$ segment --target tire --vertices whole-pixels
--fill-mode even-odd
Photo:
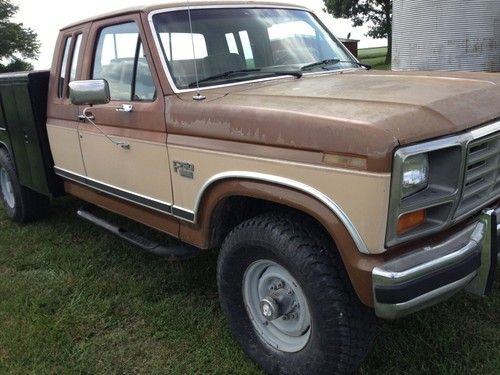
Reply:
[[[14,164],[8,153],[5,149],[0,149],[0,199],[6,212],[8,217],[13,221],[19,223],[25,223],[40,219],[47,215],[50,203],[49,198],[20,185]]]
[[[268,214],[246,221],[234,229],[223,242],[218,262],[218,287],[222,307],[234,336],[247,354],[269,374],[348,374],[356,370],[370,349],[373,341],[375,329],[375,318],[372,310],[361,304],[354,291],[336,249],[329,250],[332,244],[323,231],[300,215],[279,215]],[[275,311],[270,307],[282,306],[288,313],[291,302],[282,295],[292,295],[295,309],[287,315],[266,323],[263,312]],[[256,306],[256,298],[261,299],[268,286],[270,282],[268,294],[276,304],[267,304],[268,308]],[[309,326],[303,324],[304,317],[309,317]]]

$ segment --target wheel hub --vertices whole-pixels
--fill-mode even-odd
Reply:
[[[293,310],[295,302],[293,296],[293,292],[290,291],[283,288],[273,291],[261,300],[260,305],[262,315],[269,321],[272,321],[282,317],[288,314]]]

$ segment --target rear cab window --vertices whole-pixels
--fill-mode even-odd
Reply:
[[[67,79],[67,67],[72,40],[72,36],[68,36],[65,40],[61,65],[59,69],[58,86],[58,97],[61,98],[64,96],[66,84],[67,84],[66,77]]]
[[[76,40],[74,48],[72,61],[70,69],[70,82],[75,81],[77,77],[77,70],[81,47],[82,41],[82,34],[78,34],[76,37]]]
[[[68,84],[77,79],[78,65],[82,44],[82,40],[83,36],[80,32],[79,34],[66,37],[64,44],[63,54],[59,70],[57,94],[58,98],[65,98],[69,96]]]

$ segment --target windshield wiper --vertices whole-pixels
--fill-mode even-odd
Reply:
[[[265,71],[261,69],[245,69],[239,70],[230,71],[215,75],[202,79],[197,82],[193,82],[188,85],[189,89],[197,86],[197,84],[201,84],[226,78],[230,78],[251,73],[274,76],[284,76],[288,75],[298,77],[296,78],[301,78],[304,74],[300,71],[286,71],[288,70],[280,71]]]
[[[324,67],[341,63],[348,63],[358,65],[358,66],[366,68],[367,70],[371,70],[373,68],[369,65],[365,64],[352,60],[327,59],[321,61],[315,62],[304,66],[299,70],[304,71],[305,71],[318,67]]]
[[[338,61],[341,63],[349,63],[357,65],[361,67],[363,67],[367,69],[367,70],[371,70],[372,68],[372,66],[368,64],[366,64],[356,61]]]
[[[340,60],[338,59],[328,59],[320,61],[305,65],[300,68],[301,71],[306,71],[317,67],[321,67],[325,66],[334,65],[340,63]]]

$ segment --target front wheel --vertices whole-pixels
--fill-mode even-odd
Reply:
[[[5,149],[0,149],[0,200],[9,218],[14,222],[23,223],[42,218],[47,214],[50,202],[49,198],[20,185],[17,175],[14,163]]]
[[[220,253],[218,265],[218,284],[222,307],[234,335],[247,354],[267,372],[273,374],[345,374],[355,370],[368,352],[374,336],[374,317],[372,312],[360,303],[354,292],[338,255],[331,256],[328,249],[330,245],[325,236],[304,218],[292,216],[263,215],[243,223],[233,230],[225,240]]]

